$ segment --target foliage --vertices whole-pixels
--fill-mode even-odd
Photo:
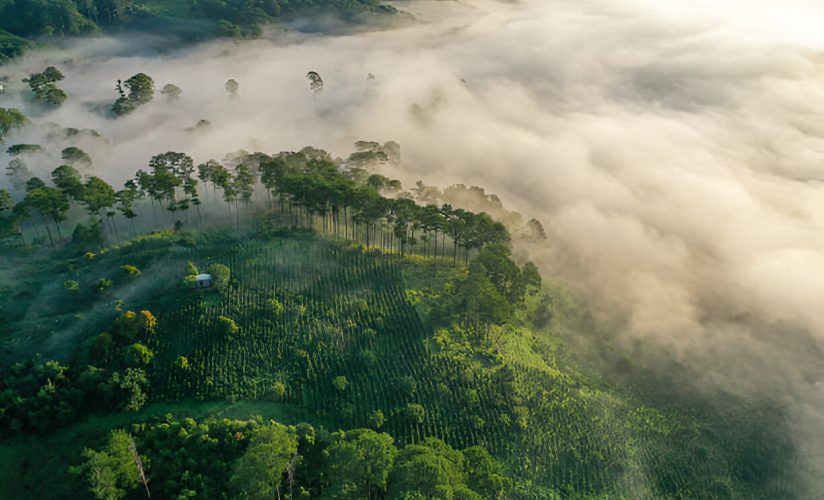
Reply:
[[[223,291],[227,289],[231,273],[230,269],[226,266],[222,264],[213,264],[207,268],[206,273],[212,275],[212,286],[219,291]]]
[[[127,349],[126,356],[127,361],[134,366],[146,365],[150,363],[154,355],[154,353],[143,345],[138,343],[132,345]]]
[[[57,87],[56,83],[63,80],[64,76],[60,71],[55,68],[50,66],[44,72],[30,74],[29,78],[23,80],[35,94],[38,100],[57,106],[61,105],[67,96],[63,90]]]
[[[114,114],[121,115],[129,114],[140,106],[146,104],[153,98],[154,90],[154,81],[148,76],[143,73],[138,73],[124,82],[118,80],[116,88],[120,96],[113,105]]]
[[[14,108],[10,108],[8,109],[0,107],[0,143],[3,143],[5,138],[13,131],[21,129],[22,127],[31,123],[29,119],[18,110]]]
[[[72,234],[72,245],[80,250],[99,247],[104,243],[105,238],[102,225],[97,219],[91,219],[87,225],[80,223],[76,226]]]
[[[90,167],[92,164],[92,159],[88,154],[79,148],[75,147],[69,147],[61,151],[61,158],[73,165],[79,165],[83,167]]]
[[[106,447],[101,451],[86,449],[82,455],[86,460],[84,465],[70,469],[73,473],[85,476],[89,485],[89,489],[98,500],[117,500],[125,496],[127,492],[139,486],[136,479],[139,475],[138,467],[132,451],[132,439],[124,430],[114,430]]]
[[[24,55],[27,51],[35,46],[34,42],[25,39],[14,35],[0,28],[0,64],[7,62],[17,57]]]
[[[92,283],[92,290],[96,292],[101,292],[112,286],[113,282],[104,278],[102,278]]]
[[[340,391],[344,391],[347,387],[349,383],[348,382],[345,376],[338,376],[332,381],[332,385],[338,390]]]
[[[41,146],[37,144],[15,144],[6,149],[6,153],[12,156],[25,155],[31,155],[36,154],[45,153],[45,149]]]
[[[119,276],[122,277],[136,277],[142,274],[140,270],[133,266],[129,265],[124,265],[120,267]]]
[[[332,444],[327,449],[328,454],[326,476],[331,486],[324,493],[324,497],[356,500],[360,499],[379,498],[386,490],[388,477],[397,451],[394,445],[394,439],[386,433],[379,434],[370,429],[356,429],[348,432],[341,431],[331,435]]]
[[[244,454],[236,462],[230,483],[230,488],[237,493],[239,498],[251,500],[265,500],[281,495],[272,493],[280,490],[281,478],[293,457],[297,452],[297,439],[293,430],[271,421],[270,424],[258,428],[252,433],[250,445]]]

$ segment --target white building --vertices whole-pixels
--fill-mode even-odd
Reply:
[[[197,287],[202,288],[211,286],[212,282],[212,276],[209,274],[201,274],[197,275]]]

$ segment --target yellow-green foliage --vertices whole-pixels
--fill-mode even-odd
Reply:
[[[133,266],[129,265],[124,265],[120,267],[119,276],[122,277],[136,277],[142,274],[140,270]]]

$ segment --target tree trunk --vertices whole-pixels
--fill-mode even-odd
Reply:
[[[43,216],[43,221],[47,231],[50,241],[51,245],[54,249],[55,247],[49,225],[48,226],[47,220],[44,214],[41,213],[42,218]]]
[[[59,238],[61,245],[63,244],[62,233],[61,229],[60,228],[59,222],[56,214],[53,214],[53,217],[58,230]]]
[[[16,222],[15,225],[17,229],[22,241],[24,245],[24,248],[27,254],[29,254],[29,250],[25,239],[21,228]]]
[[[116,240],[118,244],[119,242],[119,236],[114,219],[114,216],[111,216],[110,218],[116,236]]]
[[[156,212],[156,211],[154,203],[154,198],[150,196],[151,203],[153,211],[153,215],[156,227],[158,224]]]
[[[437,263],[437,241],[438,231],[436,230],[435,229],[434,233],[433,260],[433,268],[436,273]]]

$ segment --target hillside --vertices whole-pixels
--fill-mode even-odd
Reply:
[[[304,0],[252,2],[236,0],[223,1],[219,0],[196,1],[186,0],[96,0],[83,2],[71,0],[44,1],[40,0],[0,0],[0,64],[22,54],[35,44],[27,39],[86,35],[117,30],[124,27],[166,35],[172,34],[184,38],[204,39],[213,37],[254,38],[260,36],[264,25],[299,15],[304,16],[332,15],[351,20],[367,12],[380,15],[396,14],[396,9],[378,0]],[[160,28],[153,27],[151,20],[165,21]]]
[[[467,269],[448,257],[403,256],[389,249],[364,246],[311,230],[280,226],[286,213],[261,214],[261,229],[239,236],[228,230],[158,232],[74,258],[70,249],[4,271],[7,358],[3,372],[3,481],[22,498],[87,498],[84,469],[68,470],[83,464],[82,448],[104,446],[110,428],[127,429],[139,449],[154,498],[186,498],[190,495],[224,498],[237,488],[238,462],[265,435],[281,433],[296,444],[289,457],[303,456],[292,476],[284,472],[283,495],[290,476],[308,498],[364,498],[363,492],[389,498],[639,498],[796,498],[797,488],[786,464],[793,452],[770,418],[749,419],[751,408],[725,414],[713,407],[654,408],[643,403],[645,395],[586,378],[552,361],[563,356],[564,335],[587,319],[556,285],[528,286],[514,316],[501,325],[484,326],[465,299],[482,262],[512,269],[507,251],[494,245],[478,252]],[[391,435],[396,469],[387,468],[382,487],[347,488],[337,471],[341,443],[361,433],[329,433],[360,428]],[[453,477],[434,476],[412,486],[400,468],[415,446],[469,468]],[[199,270],[222,264],[230,270],[225,281],[201,290],[182,286],[192,263]],[[467,475],[482,454],[485,449],[502,465]],[[219,467],[196,444],[208,437],[221,449]],[[142,498],[143,485],[127,480],[127,498]],[[105,450],[112,461],[124,444],[113,437]],[[440,441],[472,458],[454,458]],[[38,350],[47,355],[12,365]],[[112,281],[103,291],[93,291],[100,279]],[[422,492],[420,497],[399,491],[401,486]],[[80,291],[63,286],[71,280]]]

